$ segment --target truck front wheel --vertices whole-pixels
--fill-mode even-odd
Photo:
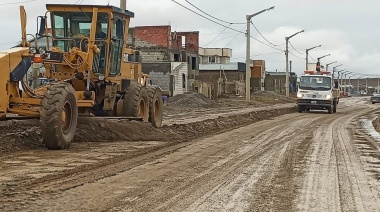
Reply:
[[[333,113],[333,106],[329,106],[328,109],[328,113],[331,114]]]
[[[336,113],[337,107],[337,101],[334,100],[333,103],[333,113]]]

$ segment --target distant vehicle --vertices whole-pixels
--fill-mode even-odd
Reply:
[[[307,70],[300,78],[300,82],[298,86],[297,101],[298,108],[298,112],[309,111],[313,109],[320,110],[328,110],[328,114],[336,113],[337,107],[339,100],[339,83],[333,83],[332,77],[330,72],[326,71],[313,71]]]
[[[380,94],[376,94],[376,92],[374,95],[370,97],[370,101],[373,103],[371,104],[380,103]]]

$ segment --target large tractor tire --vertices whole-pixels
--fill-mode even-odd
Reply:
[[[149,100],[149,121],[154,127],[159,128],[162,126],[163,114],[163,102],[161,90],[159,88],[149,87],[144,88],[146,89],[148,94]]]
[[[148,94],[144,88],[140,85],[136,84],[133,84],[128,87],[123,102],[123,112],[124,116],[131,117],[140,117],[142,118],[144,122],[148,122],[149,116],[149,105]]]
[[[40,112],[40,116],[42,135],[43,141],[45,145],[48,149],[54,150],[65,149],[69,147],[74,137],[76,131],[78,116],[78,108],[74,90],[71,84],[65,83],[54,83],[49,85],[46,91],[42,100],[42,108]]]

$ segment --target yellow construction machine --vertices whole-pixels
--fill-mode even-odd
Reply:
[[[142,74],[140,53],[127,46],[128,32],[130,19],[134,17],[133,12],[112,6],[47,4],[47,14],[38,17],[38,32],[34,35],[26,34],[26,14],[23,6],[20,7],[22,38],[21,46],[0,52],[0,119],[8,119],[13,117],[40,118],[43,142],[48,149],[63,149],[68,148],[75,135],[79,115],[90,116],[119,117],[149,122],[155,127],[161,127],[163,115],[163,103],[160,89],[147,84],[147,75]],[[50,80],[47,85],[33,89],[25,82],[26,75],[32,63],[41,64],[44,69],[40,76]],[[28,40],[27,36],[33,36],[33,42]]]

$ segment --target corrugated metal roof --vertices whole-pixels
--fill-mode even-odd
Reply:
[[[244,71],[246,70],[242,69],[243,65],[245,68],[245,63],[233,62],[230,63],[222,64],[199,64],[199,70],[202,71],[212,71],[227,70]]]

